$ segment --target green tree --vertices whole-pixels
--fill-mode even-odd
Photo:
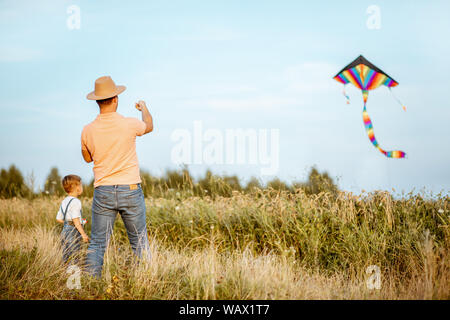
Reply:
[[[62,179],[60,175],[59,174],[57,167],[52,167],[49,174],[48,175],[45,182],[44,189],[45,194],[53,195],[57,195],[59,196],[64,195],[65,192],[62,186]]]
[[[0,172],[0,196],[5,198],[20,197],[28,196],[31,192],[26,185],[22,174],[19,169],[12,165],[11,165],[8,170],[2,169]]]
[[[282,191],[290,191],[290,190],[289,186],[278,178],[274,178],[274,179],[268,182],[267,185],[268,188],[271,188],[275,190]]]
[[[239,179],[236,175],[232,175],[234,176],[224,176],[223,179],[224,183],[225,183],[230,186],[231,189],[234,190],[241,191],[242,189]]]
[[[92,178],[90,182],[91,183],[85,184],[83,182],[83,192],[81,196],[91,198],[93,197],[94,187],[94,178]]]
[[[262,189],[262,186],[260,182],[257,178],[253,177],[251,177],[251,178],[248,182],[244,190],[247,192],[251,192],[255,190],[255,188],[258,189]]]
[[[335,195],[337,194],[338,188],[331,177],[329,176],[327,172],[320,173],[315,167],[312,167],[308,177],[308,181],[305,183],[293,183],[294,188],[303,188],[307,194],[317,194],[321,192],[327,192],[331,193]]]
[[[167,187],[171,189],[182,190],[188,190],[192,189],[193,185],[193,180],[187,168],[185,166],[181,171],[175,170],[167,170],[165,174],[164,180],[167,185]]]
[[[166,192],[167,192],[168,188],[165,179],[158,177],[152,176],[149,172],[142,170],[141,171],[142,188],[145,197],[151,196],[152,197],[163,197]]]
[[[221,196],[228,197],[232,196],[232,191],[241,189],[237,176],[223,177],[218,175],[214,175],[209,169],[206,172],[204,177],[198,181],[199,189],[202,195],[209,195],[214,198],[216,196]]]

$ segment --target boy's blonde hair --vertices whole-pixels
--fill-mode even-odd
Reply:
[[[76,187],[81,184],[81,179],[79,176],[70,174],[72,175],[70,175],[65,176],[62,180],[62,185],[65,191],[68,193],[72,192],[74,189]]]

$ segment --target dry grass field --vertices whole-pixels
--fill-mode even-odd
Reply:
[[[62,263],[59,242],[60,227],[54,221],[61,198],[41,197],[31,199],[0,199],[0,299],[450,299],[450,236],[449,225],[450,209],[448,196],[437,195],[433,200],[427,200],[418,195],[408,195],[396,200],[387,192],[376,192],[360,195],[344,192],[307,195],[300,189],[294,193],[272,190],[256,190],[250,193],[233,192],[231,197],[196,197],[183,192],[158,198],[146,197],[148,230],[151,241],[152,258],[150,264],[136,261],[131,251],[123,224],[118,215],[115,226],[114,235],[107,250],[102,280],[94,280],[81,272],[81,289],[68,289],[67,282],[70,275]],[[374,264],[380,268],[381,288],[368,288],[366,268]],[[90,220],[91,197],[82,199],[84,217]],[[86,229],[90,235],[90,223]],[[87,249],[84,244],[82,256]]]

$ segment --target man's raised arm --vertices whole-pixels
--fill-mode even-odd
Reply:
[[[153,131],[153,120],[151,115],[146,106],[145,102],[141,100],[135,105],[136,109],[137,109],[142,112],[142,121],[145,122],[146,126],[146,130],[145,130],[144,134],[146,134],[152,131]]]

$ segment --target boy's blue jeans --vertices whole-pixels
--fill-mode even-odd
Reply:
[[[66,223],[65,222],[61,234],[61,241],[63,252],[63,260],[66,264],[72,257],[72,263],[77,264],[79,260],[78,256],[81,248],[81,242],[82,238],[81,235],[75,227]]]
[[[111,235],[117,213],[120,213],[126,229],[131,246],[135,254],[140,258],[150,259],[150,254],[146,224],[146,210],[143,192],[140,184],[137,184],[137,189],[131,190],[130,185],[99,186],[94,189],[94,196],[92,206],[92,216],[91,239],[86,259],[86,270],[93,276],[98,278],[101,276],[105,251]]]

